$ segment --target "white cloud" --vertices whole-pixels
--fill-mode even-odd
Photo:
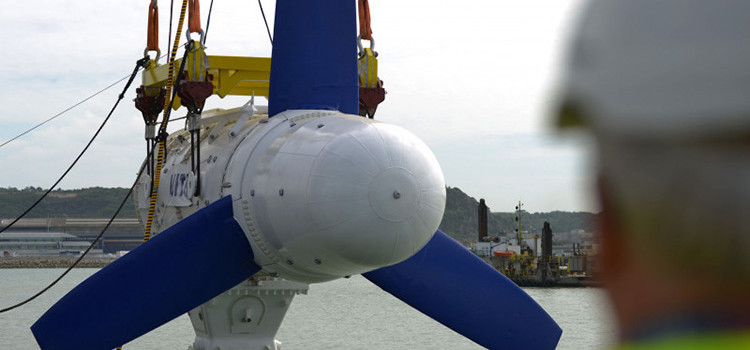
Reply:
[[[469,139],[461,140],[452,139],[430,144],[440,162],[445,174],[447,185],[460,188],[468,194],[477,198],[485,198],[492,210],[509,211],[515,201],[521,200],[525,202],[529,211],[576,210],[597,210],[588,189],[591,141],[587,139],[557,139],[550,135],[507,133],[497,133]]]
[[[433,148],[446,173],[449,185],[463,188],[472,195],[490,197],[492,206],[526,197],[531,208],[562,209],[591,209],[590,202],[581,196],[586,178],[578,165],[582,163],[584,147],[551,145],[545,132],[549,98],[572,15],[581,0],[531,0],[519,2],[473,1],[444,6],[423,2],[384,0],[370,3],[381,76],[389,93],[375,118],[403,126],[424,139]],[[64,1],[13,2],[0,13],[0,30],[4,37],[0,58],[0,143],[45,119],[129,73],[145,47],[147,2],[124,2],[107,0],[94,2]],[[0,186],[47,186],[64,169],[102,121],[120,90],[122,84],[26,137],[0,149]],[[133,86],[109,125],[63,187],[106,186],[129,186],[145,152],[142,119],[132,103]],[[210,54],[269,56],[271,49],[257,3],[242,1],[215,2],[207,42]],[[163,53],[167,53],[168,2],[160,2],[160,41]],[[246,99],[210,99],[211,106],[229,107]],[[263,1],[267,18],[273,28],[275,2]],[[545,173],[536,163],[547,162],[555,170]],[[204,26],[210,2],[204,2],[202,10]],[[477,145],[485,147],[485,153],[474,153]],[[513,148],[522,143],[526,148]]]

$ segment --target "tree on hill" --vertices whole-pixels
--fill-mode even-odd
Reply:
[[[90,217],[101,218],[108,218],[113,214],[129,190],[125,188],[110,188],[95,187],[86,189],[68,190],[55,190],[25,217],[30,218],[63,217],[76,218]],[[456,187],[446,187],[447,198],[444,216],[439,228],[460,242],[465,243],[476,240],[478,233],[478,219],[477,214],[478,200],[468,195]],[[557,211],[546,213],[531,213],[523,211],[522,216],[522,230],[539,233],[545,220],[550,222],[554,232],[567,232],[574,230],[592,231],[595,214],[582,212],[576,213]],[[0,188],[0,218],[14,218],[21,214],[43,194],[44,190],[38,187],[27,187],[21,190],[12,188]],[[488,233],[493,237],[504,232],[512,236],[516,227],[515,212],[491,212],[488,216]],[[126,204],[118,217],[123,218],[135,218],[135,210],[131,200]]]
[[[125,188],[110,188],[94,187],[85,189],[67,190],[55,190],[29,213],[26,218],[66,217],[75,218],[89,217],[106,218],[111,217],[129,190]],[[27,187],[21,190],[10,188],[0,188],[0,218],[14,218],[21,214],[44,194],[45,190],[37,187]],[[128,202],[121,211],[118,217],[123,218],[135,218],[135,207]]]
[[[478,200],[468,195],[456,187],[446,187],[447,196],[445,213],[439,228],[461,242],[475,241],[478,235],[478,218],[477,214]],[[594,231],[595,214],[586,212],[566,212],[560,211],[533,213],[522,211],[521,216],[522,231],[540,234],[545,221],[549,221],[554,232],[568,232],[574,230]],[[488,234],[493,237],[502,234],[514,235],[517,227],[516,212],[489,212],[488,219]]]

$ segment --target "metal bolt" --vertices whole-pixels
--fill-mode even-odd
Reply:
[[[252,313],[252,312],[251,308],[247,307],[244,311],[245,311],[245,313],[244,317],[240,320],[244,323],[248,323],[252,322],[252,317],[251,319]]]
[[[401,195],[399,191],[395,191],[393,192],[393,196],[395,199],[399,199]]]

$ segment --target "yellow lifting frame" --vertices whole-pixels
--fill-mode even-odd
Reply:
[[[216,56],[208,55],[208,70],[213,76],[214,93],[222,98],[228,95],[261,96],[268,98],[271,58],[267,57]],[[145,70],[142,74],[142,83],[144,87],[162,87],[167,83],[168,71],[168,65],[161,65]],[[185,69],[189,76],[193,76],[192,64],[186,64]],[[175,96],[173,108],[178,109],[181,105],[179,97]],[[182,59],[177,59],[174,67],[179,67]]]

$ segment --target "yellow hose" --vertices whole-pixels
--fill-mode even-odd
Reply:
[[[164,116],[159,131],[159,135],[165,134],[169,118],[169,109],[172,92],[174,69],[174,62],[179,45],[180,38],[185,15],[187,7],[188,0],[183,0],[174,43],[169,61],[169,65],[166,95],[164,109]],[[150,239],[153,219],[154,215],[161,170],[163,165],[166,143],[166,139],[161,139],[158,145],[157,162],[154,174],[154,184],[150,196],[150,202],[146,226],[144,233],[144,243]],[[116,350],[122,350],[122,346],[116,348]]]
[[[179,47],[179,43],[188,2],[187,0],[183,0],[175,38],[169,62],[168,78],[166,88],[167,88],[164,109],[163,119],[159,131],[159,135],[165,134],[169,118],[169,110],[174,78],[174,61]],[[149,240],[151,235],[152,225],[155,209],[161,170],[163,166],[166,143],[166,139],[161,139],[158,144],[158,148],[156,162],[156,166],[154,172],[153,186],[150,197],[150,202],[144,237],[144,242]]]

